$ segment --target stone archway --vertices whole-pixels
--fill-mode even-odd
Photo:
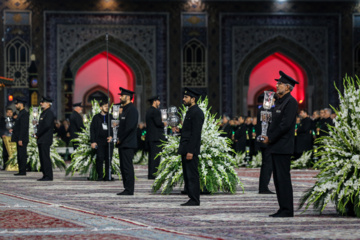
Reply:
[[[152,87],[153,81],[150,68],[140,54],[139,54],[129,46],[120,40],[110,35],[108,43],[108,52],[125,62],[130,67],[134,74],[135,84],[134,88],[136,93],[134,102],[141,116],[145,116],[145,111],[144,106],[146,106],[146,101],[152,94]],[[64,78],[68,65],[74,77],[80,68],[80,67],[91,58],[100,53],[106,51],[106,47],[105,36],[101,36],[78,49],[67,61],[63,68],[61,82],[61,84],[64,84]],[[62,89],[61,95],[62,97],[61,102],[64,103],[64,90]],[[61,113],[64,114],[64,104],[61,104]]]
[[[328,98],[327,93],[324,89],[328,89],[327,84],[327,74],[323,72],[322,68],[314,56],[308,51],[293,41],[281,36],[278,36],[256,47],[253,51],[248,54],[238,66],[233,84],[235,87],[233,90],[233,96],[235,96],[235,100],[233,103],[235,112],[245,114],[247,113],[247,107],[246,98],[249,86],[249,80],[252,69],[263,59],[277,52],[279,52],[289,57],[298,63],[305,71],[308,78],[307,87],[305,94],[308,104],[310,110],[322,107]],[[312,95],[315,91],[317,93],[316,98]]]

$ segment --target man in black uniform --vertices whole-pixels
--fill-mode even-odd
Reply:
[[[298,104],[296,100],[292,97],[290,93],[297,82],[292,78],[280,71],[280,79],[274,79],[278,82],[276,86],[278,99],[276,101],[272,116],[272,121],[269,126],[268,132],[268,136],[263,136],[265,140],[263,142],[268,145],[269,150],[271,154],[273,166],[273,175],[277,197],[280,208],[275,214],[269,215],[272,217],[294,217],[293,194],[290,171],[291,156],[294,152],[295,130],[295,126]]]
[[[124,188],[125,188],[123,192],[117,193],[117,195],[134,195],[134,188],[135,180],[133,163],[133,159],[137,145],[137,136],[138,116],[138,112],[134,105],[131,101],[133,98],[134,92],[120,87],[120,103],[122,104],[123,108],[122,114],[120,116],[120,122],[118,132],[118,145],[120,161],[120,167]]]
[[[19,172],[13,175],[19,176],[17,175],[26,175],[27,157],[27,147],[29,140],[29,114],[24,108],[24,106],[26,102],[26,100],[20,98],[16,98],[15,104],[16,108],[19,112],[17,119],[15,120],[15,124],[13,129],[12,138],[12,142],[16,142],[17,148],[17,158],[19,170]]]
[[[155,174],[160,163],[160,157],[155,158],[157,154],[161,152],[161,146],[160,148],[161,141],[165,141],[164,130],[164,126],[166,126],[166,123],[162,122],[160,109],[158,109],[160,105],[160,100],[159,96],[155,96],[147,100],[150,102],[151,106],[147,111],[146,116],[146,125],[147,127],[146,142],[148,146],[149,153],[148,168],[148,179],[155,179],[154,172]]]
[[[100,100],[99,104],[101,112],[95,115],[92,120],[90,127],[90,140],[92,149],[97,149],[96,168],[97,173],[98,177],[97,181],[109,181],[113,179],[111,176],[111,163],[114,145],[112,141],[112,127],[107,124],[110,116],[110,123],[112,119],[112,115],[108,113],[109,109],[109,105],[107,100]],[[103,166],[105,160],[105,178],[104,173]],[[109,143],[110,145],[110,156],[109,153]],[[108,130],[110,127],[110,137]]]
[[[41,168],[43,175],[42,179],[38,179],[38,181],[52,181],[53,179],[52,162],[50,158],[50,148],[53,142],[54,122],[54,115],[50,108],[52,104],[52,99],[48,97],[42,97],[40,104],[42,110],[41,114],[39,118],[39,122],[37,127],[37,131],[36,135],[39,153]]]
[[[296,130],[295,129],[297,137],[295,145],[295,157],[296,159],[300,157],[304,153],[302,152],[308,151],[312,149],[312,121],[308,115],[307,110],[301,110],[299,114],[300,118],[301,118],[300,123],[300,124]]]
[[[182,158],[183,176],[185,184],[185,191],[187,192],[190,199],[189,201],[180,205],[183,206],[200,206],[200,185],[198,168],[199,160],[198,156],[200,152],[201,140],[201,134],[202,128],[204,121],[204,112],[200,109],[196,103],[197,98],[200,94],[193,89],[185,88],[184,91],[183,104],[189,108],[186,114],[183,124],[181,132],[181,137],[178,152]]]
[[[239,124],[237,129],[235,132],[233,141],[235,142],[235,146],[234,150],[237,152],[244,152],[246,148],[246,129],[245,120],[243,116],[240,116],[238,119]]]
[[[13,115],[13,109],[9,107],[7,107],[6,110],[6,116],[1,118],[0,121],[0,136],[3,137],[7,136],[11,136],[10,129],[7,129],[6,126],[6,118],[10,118],[10,121],[14,122]],[[4,141],[3,142],[2,146],[3,148],[3,170],[7,169],[6,168],[6,162],[8,161],[9,157]]]
[[[81,132],[84,127],[83,120],[81,115],[83,108],[80,101],[80,103],[77,103],[73,104],[74,111],[71,114],[69,119],[70,121],[69,131],[70,135],[70,140],[74,139],[78,137],[78,132]],[[78,146],[78,144],[77,143],[73,143],[73,145],[74,151]]]
[[[320,127],[317,128],[317,130],[319,133],[319,137],[328,136],[329,136],[329,127],[327,126],[334,126],[333,120],[331,118],[331,112],[332,112],[330,108],[326,108],[320,111],[323,111],[323,117],[320,121]]]

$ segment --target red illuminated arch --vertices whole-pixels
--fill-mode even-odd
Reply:
[[[88,94],[93,92],[97,89],[101,89],[101,93],[105,89],[107,94],[107,59],[106,52],[103,52],[96,55],[90,59],[80,67],[75,76],[74,89],[73,102],[79,102],[84,100]],[[134,91],[135,87],[135,83],[134,76],[132,69],[125,63],[121,60],[115,56],[109,53],[108,55],[109,73],[109,83],[110,99],[117,103],[120,101],[117,95],[120,92],[118,87],[122,87]]]
[[[249,82],[249,86],[248,93],[247,97],[248,109],[254,109],[257,103],[256,100],[259,95],[265,90],[269,88],[276,89],[276,83],[275,79],[279,78],[279,72],[280,70],[292,77],[300,83],[296,86],[291,94],[299,103],[299,108],[304,108],[306,105],[305,91],[307,86],[307,76],[305,70],[296,62],[290,58],[279,52],[277,52],[269,56],[264,59],[255,66],[251,72]]]

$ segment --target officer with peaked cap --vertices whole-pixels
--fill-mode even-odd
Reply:
[[[83,120],[82,116],[81,115],[83,108],[83,107],[80,101],[79,103],[77,103],[73,104],[73,111],[71,114],[69,119],[70,123],[69,130],[70,136],[70,140],[74,139],[78,137],[78,135],[77,133],[81,132],[84,127]],[[78,144],[77,143],[73,143],[74,151],[78,146]]]
[[[121,93],[119,93],[120,97],[120,102],[123,107],[122,115],[121,113],[120,118],[120,122],[118,130],[118,142],[117,146],[119,151],[120,164],[120,168],[124,187],[124,191],[116,194],[119,195],[133,195],[134,193],[135,176],[134,175],[133,159],[137,145],[137,131],[138,119],[139,115],[137,110],[134,105],[131,101],[135,92],[122,88],[120,88]]]
[[[108,181],[113,180],[111,176],[111,171],[109,170],[111,166],[111,162],[112,158],[114,145],[112,141],[112,134],[113,130],[112,127],[108,126],[108,121],[112,121],[112,116],[109,112],[109,105],[107,99],[99,101],[100,108],[101,112],[93,116],[90,126],[90,136],[91,148],[96,150],[97,155],[96,160],[96,169],[98,177],[97,181]],[[103,164],[105,161],[105,170],[104,172]],[[109,127],[110,129],[110,137],[109,134]],[[110,154],[109,151],[109,146],[110,148]]]
[[[294,136],[298,105],[297,101],[290,94],[294,87],[298,82],[281,71],[280,72],[280,79],[275,79],[277,82],[276,86],[277,90],[276,94],[278,98],[275,103],[275,106],[272,113],[272,121],[269,126],[267,136],[263,136],[265,140],[263,142],[268,145],[268,150],[270,151],[273,165],[273,175],[279,207],[279,209],[275,214],[269,215],[272,217],[294,217],[293,194],[290,171],[290,158],[294,152],[295,134]]]
[[[19,176],[20,175],[26,175],[27,155],[27,147],[29,140],[29,113],[25,109],[26,100],[22,98],[16,98],[15,101],[15,106],[19,113],[17,119],[16,117],[15,123],[12,134],[11,140],[12,142],[16,142],[17,150],[17,158],[19,170],[19,172],[13,175]]]
[[[157,154],[161,152],[161,141],[165,141],[164,130],[166,123],[162,122],[161,113],[159,109],[160,105],[160,100],[159,96],[154,96],[149,99],[148,100],[151,106],[146,113],[146,124],[147,128],[146,141],[149,151],[148,168],[148,179],[155,179],[154,173],[157,173],[157,168],[160,163],[160,157],[155,158]]]
[[[38,181],[52,181],[53,179],[52,163],[50,157],[50,148],[53,142],[54,120],[54,115],[50,108],[52,104],[52,99],[48,97],[42,97],[40,104],[42,111],[40,115],[36,135],[39,153],[41,168],[43,175],[42,179],[38,179]]]
[[[181,137],[178,152],[181,156],[182,160],[183,174],[185,185],[185,189],[190,199],[185,203],[181,204],[181,206],[196,206],[200,205],[200,185],[198,168],[199,160],[198,155],[200,154],[201,138],[201,134],[202,128],[204,121],[204,114],[203,112],[196,103],[197,100],[200,95],[197,91],[189,88],[185,88],[183,94],[184,94],[183,101],[184,105],[188,107],[181,131]]]

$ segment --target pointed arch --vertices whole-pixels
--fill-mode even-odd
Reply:
[[[182,66],[182,72],[183,78],[182,76],[183,81],[182,86],[185,87],[207,87],[206,81],[207,77],[206,65],[207,54],[205,45],[196,39],[191,39],[184,45],[182,53],[182,59],[183,57]]]
[[[120,40],[109,34],[108,41],[108,49],[110,53],[130,67],[134,77],[134,89],[136,93],[135,95],[134,102],[142,116],[145,116],[146,99],[153,95],[153,89],[155,89],[155,81],[152,76],[150,68],[148,64],[139,53]],[[99,36],[99,37],[90,42],[78,49],[71,56],[65,63],[64,66],[61,66],[62,70],[61,84],[64,84],[65,74],[68,66],[75,77],[81,67],[91,58],[107,50],[106,47],[105,36]],[[64,94],[64,90],[62,88],[62,103],[65,99]],[[61,104],[61,111],[64,115],[64,104]]]
[[[322,107],[328,96],[326,89],[328,89],[327,82],[327,75],[323,72],[319,63],[315,56],[300,45],[293,41],[282,36],[278,36],[258,46],[244,58],[242,62],[238,64],[234,81],[233,86],[236,86],[233,90],[233,95],[236,96],[236,101],[234,101],[233,109],[238,113],[248,114],[247,99],[247,95],[249,88],[249,81],[251,73],[257,64],[267,57],[272,55],[278,52],[288,57],[300,65],[304,70],[307,76],[307,87],[305,93],[305,97],[307,100],[309,110],[316,108]],[[313,96],[314,91],[318,92],[318,96]]]

